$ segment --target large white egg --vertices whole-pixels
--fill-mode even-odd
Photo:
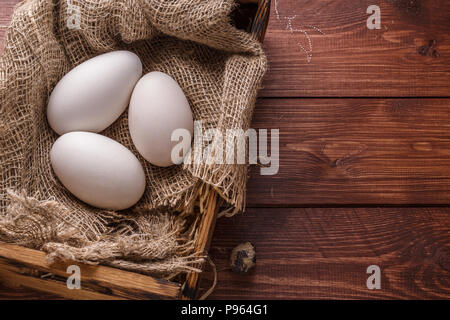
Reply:
[[[189,103],[182,90],[176,81],[167,74],[160,72],[152,72],[147,74],[138,81],[131,97],[129,111],[129,124],[130,134],[134,144],[141,155],[152,164],[157,166],[166,167],[175,164],[172,160],[171,154],[173,147],[181,143],[177,141],[172,141],[172,133],[177,129],[184,129],[188,131],[191,138],[193,133],[193,118]],[[192,141],[184,139],[182,142],[185,153],[189,150]]]
[[[127,108],[131,94],[136,83],[142,75],[142,65],[138,56],[128,51],[115,51],[97,56],[84,62],[73,69],[59,81],[50,96],[47,111],[48,122],[54,131],[61,135],[73,131],[79,131],[100,132],[112,124]]]
[[[98,134],[86,132],[72,132],[59,137],[52,147],[50,154],[51,164],[56,175],[64,186],[76,197],[86,203],[98,208],[116,210],[122,210],[133,206],[143,195],[146,183],[144,171],[139,161],[131,151],[121,144],[107,137]]]

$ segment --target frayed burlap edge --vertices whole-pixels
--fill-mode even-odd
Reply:
[[[104,264],[161,277],[172,277],[178,273],[189,272],[202,272],[197,266],[204,262],[204,258],[193,254],[194,246],[192,235],[195,225],[186,226],[186,219],[167,213],[141,213],[135,216],[125,216],[112,212],[103,216],[97,227],[105,228],[100,238],[92,239],[89,233],[80,233],[80,228],[69,218],[70,213],[53,200],[41,201],[34,198],[8,190],[11,203],[8,207],[5,215],[0,215],[0,241],[17,244],[47,252],[48,262],[52,263],[57,260],[79,262],[85,264]]]

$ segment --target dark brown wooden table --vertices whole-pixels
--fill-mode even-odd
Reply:
[[[253,128],[280,129],[280,170],[276,176],[260,176],[258,168],[253,168],[249,182],[246,213],[230,218],[219,218],[210,253],[219,271],[217,288],[210,298],[225,299],[273,298],[277,299],[334,298],[398,298],[403,299],[450,298],[450,1],[416,0],[391,0],[377,1],[355,0],[273,0],[272,13],[265,44],[270,66],[256,109]],[[228,260],[231,249],[244,240],[254,242],[257,252],[257,267],[248,274],[240,276],[229,271]],[[381,271],[381,290],[369,290],[366,285],[369,265],[378,265]],[[367,8],[375,3],[381,9],[381,29],[367,29]],[[0,5],[0,25],[7,25],[16,0],[1,0]],[[0,298],[39,298],[32,291],[0,289]],[[210,284],[211,274],[206,274],[201,285],[206,287]],[[0,28],[0,40],[4,35],[4,28]]]

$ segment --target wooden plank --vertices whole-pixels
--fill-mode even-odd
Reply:
[[[61,296],[53,294],[47,293],[37,290],[33,290],[29,288],[17,287],[10,288],[4,287],[0,282],[0,300],[62,300]]]
[[[242,215],[218,220],[210,253],[219,271],[218,284],[210,299],[408,299],[450,299],[450,208],[328,208],[300,209],[286,208],[258,209],[254,208]],[[241,275],[230,272],[228,259],[232,249],[238,243],[251,241],[256,247],[257,260],[255,269],[248,274]],[[369,276],[366,272],[369,265],[378,265],[381,270],[381,290],[369,290],[365,284]],[[210,287],[212,275],[205,277],[202,287]]]
[[[13,290],[18,287],[21,288],[26,288],[32,290],[42,296],[50,295],[58,297],[60,299],[94,300],[115,300],[121,298],[84,289],[74,290],[69,290],[66,285],[65,282],[51,279],[38,278],[45,275],[29,270],[23,268],[11,271],[12,267],[10,263],[0,258],[0,281],[3,286]],[[35,274],[39,275],[36,278]]]
[[[0,284],[4,287],[12,287],[27,288],[63,298],[78,299],[172,299],[180,297],[180,285],[175,283],[117,269],[103,266],[84,265],[76,263],[60,263],[49,265],[43,252],[8,244],[0,243]],[[66,273],[67,267],[72,264],[77,264],[81,270],[81,290],[68,290],[66,283],[69,274]],[[43,275],[52,274],[48,278]]]
[[[383,1],[361,0],[272,0],[272,11],[265,43],[270,69],[265,81],[261,96],[281,97],[364,96],[370,97],[405,96],[450,96],[450,1],[416,0],[389,0]],[[365,24],[370,15],[366,13],[367,7],[376,4],[381,8],[381,30],[369,30]],[[434,39],[436,46],[425,55],[418,52],[421,47],[429,44]],[[311,51],[308,38],[311,40]],[[433,50],[437,51],[433,58]]]
[[[258,167],[252,168],[248,186],[247,206],[273,206],[374,205],[407,205],[450,204],[450,99],[260,99],[257,104],[252,128],[280,129],[280,163],[278,175],[262,176]]]

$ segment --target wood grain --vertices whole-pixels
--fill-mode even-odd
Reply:
[[[30,288],[18,287],[9,288],[5,287],[0,283],[0,300],[63,300],[60,295],[57,295],[44,292],[38,290],[34,290]]]
[[[66,269],[71,264],[61,263],[49,265],[44,252],[25,248],[14,245],[0,243],[0,287],[7,288],[15,287],[28,288],[33,291],[62,298],[77,299],[170,299],[178,298],[180,294],[180,285],[175,283],[117,269],[103,266],[94,266],[77,264],[81,270],[81,290],[68,290],[66,283],[68,276]]]
[[[450,299],[450,208],[341,208],[315,209],[286,208],[258,209],[254,208],[243,215],[218,220],[210,253],[220,272],[217,287],[210,299],[429,299]],[[257,260],[255,269],[248,274],[240,275],[227,270],[229,254],[235,245],[250,240],[256,247]],[[369,276],[366,272],[368,265],[378,265],[381,269],[381,290],[368,290],[365,282]],[[211,277],[203,279],[202,286],[206,288],[212,283]]]
[[[362,0],[273,0],[269,26],[264,45],[269,58],[270,69],[260,96],[283,97],[349,97],[360,96],[375,97],[446,96],[450,95],[450,12],[450,5],[449,1],[417,0],[386,0],[382,1]],[[381,10],[381,30],[369,30],[365,24],[370,15],[366,13],[367,7],[374,4],[379,5]],[[431,50],[426,56],[419,53],[420,46],[428,45],[431,40],[435,40],[437,53],[434,58]],[[309,45],[308,36],[311,41],[312,51]],[[324,34],[314,29],[319,28]],[[294,30],[291,34],[290,27]]]
[[[257,104],[253,124],[254,128],[280,129],[280,166],[278,174],[273,176],[262,176],[258,167],[253,167],[249,181],[247,202],[249,206],[366,205],[403,205],[450,204],[450,99],[260,99]]]

